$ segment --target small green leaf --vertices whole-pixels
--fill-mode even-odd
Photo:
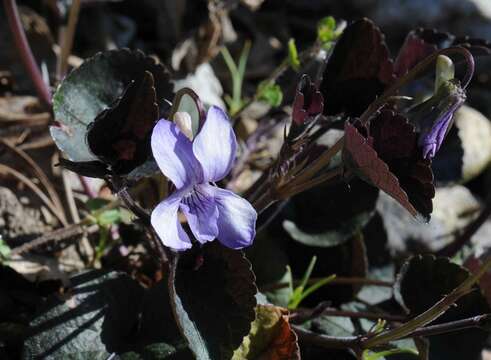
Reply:
[[[92,198],[94,199],[89,199],[86,203],[87,208],[91,211],[91,216],[93,217],[93,221],[100,226],[105,227],[116,224],[120,222],[127,217],[123,210],[119,208],[108,209],[103,211],[100,211],[109,204],[109,201],[104,199],[98,198]]]
[[[103,226],[106,226],[118,223],[121,219],[121,212],[117,209],[113,209],[105,211],[98,217],[98,223]]]
[[[237,113],[241,109],[244,104],[244,100],[242,98],[242,87],[243,81],[245,74],[246,66],[251,44],[250,42],[246,42],[240,56],[238,65],[236,64],[226,46],[221,49],[221,53],[232,78],[233,93],[231,98],[229,95],[225,95],[225,101],[229,107],[229,111],[232,116]]]
[[[378,352],[373,352],[369,350],[365,350],[363,353],[363,360],[377,360],[385,358],[387,356],[398,354],[402,354],[405,353],[415,355],[419,355],[417,351],[413,349],[405,348],[394,348],[396,349],[391,349]]]
[[[300,61],[298,55],[297,47],[296,46],[295,41],[292,37],[288,42],[288,58],[290,66],[297,72],[300,68]]]
[[[280,86],[272,82],[261,82],[258,88],[258,100],[268,103],[271,107],[277,107],[281,105],[283,98],[283,93]]]
[[[337,35],[335,31],[336,29],[336,23],[335,19],[331,16],[328,16],[323,18],[318,22],[317,31],[318,37],[320,41],[324,44],[324,43],[331,42],[336,39]]]
[[[4,260],[8,260],[10,256],[11,250],[9,246],[7,244],[3,239],[1,235],[0,236],[0,263]]]
[[[310,278],[316,262],[317,258],[316,256],[313,256],[299,286],[295,288],[288,304],[288,309],[296,309],[303,300],[318,289],[323,286],[335,279],[336,275],[332,275],[328,277],[321,279],[306,289],[305,288],[307,285]]]

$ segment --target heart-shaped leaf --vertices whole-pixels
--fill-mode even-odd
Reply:
[[[215,241],[202,247],[202,253],[198,254],[191,252],[186,253],[173,263],[169,283],[169,290],[174,313],[180,329],[197,359],[230,359],[235,349],[241,344],[243,337],[249,333],[251,324],[255,317],[254,309],[256,305],[256,293],[255,278],[250,264],[241,252],[232,250],[224,247]]]
[[[102,161],[110,166],[112,172],[119,174],[125,174],[146,162],[151,155],[150,138],[152,130],[159,116],[159,110],[156,100],[156,95],[153,76],[149,71],[145,71],[143,78],[138,81],[132,81],[121,97],[113,106],[105,110],[97,116],[94,122],[89,125],[87,140],[90,150]]]
[[[76,276],[71,279],[72,286],[66,298],[51,297],[31,322],[27,337],[24,344],[23,353],[23,359],[45,358],[106,359],[113,352],[125,351],[131,344],[131,334],[137,323],[139,306],[142,299],[143,289],[133,280],[124,274],[114,272],[108,273],[97,271],[91,271]]]
[[[369,130],[361,126],[361,130],[371,134],[367,137],[363,136],[355,126],[347,122],[345,124],[345,143],[343,151],[343,157],[345,166],[363,180],[377,187],[395,199],[414,216],[421,215],[428,221],[433,208],[432,201],[435,194],[433,182],[433,174],[430,166],[432,161],[422,159],[421,150],[417,144],[417,135],[412,125],[408,123],[407,119],[400,114],[387,110],[382,110],[370,121]]]
[[[425,311],[448,294],[471,275],[468,270],[452,262],[447,258],[436,258],[431,255],[419,255],[411,258],[402,266],[394,287],[394,294],[396,299],[403,307],[409,311],[410,316],[415,316]],[[477,359],[480,354],[482,346],[488,335],[484,331],[477,329],[468,329],[464,332],[456,332],[443,335],[429,337],[430,343],[430,359]],[[437,324],[457,320],[491,312],[490,308],[478,287],[476,285],[475,290],[464,296],[451,308],[431,324]]]
[[[438,31],[434,29],[422,28],[418,28],[408,33],[404,43],[400,49],[394,64],[395,72],[397,76],[401,76],[405,74],[419,62],[437,50],[447,48],[453,46],[461,46],[467,48],[474,56],[483,55],[489,55],[491,52],[491,43],[485,40],[467,37],[457,37],[447,32]]]
[[[58,147],[73,161],[90,161],[98,158],[90,151],[86,141],[87,128],[103,110],[107,109],[119,98],[131,83],[136,82],[134,86],[138,87],[147,71],[153,76],[157,103],[160,108],[160,115],[165,114],[168,109],[166,101],[173,98],[172,85],[169,80],[169,74],[164,66],[158,63],[152,58],[147,56],[140,51],[133,51],[125,49],[101,52],[88,59],[78,68],[72,71],[63,81],[55,93],[53,99],[53,109],[58,126],[51,127],[50,132]]]
[[[330,115],[344,113],[354,116],[359,116],[377,96],[381,94],[384,90],[394,79],[392,61],[382,33],[378,27],[371,21],[365,18],[348,25],[337,42],[324,70],[322,82],[320,86],[320,90],[325,100],[324,113]]]

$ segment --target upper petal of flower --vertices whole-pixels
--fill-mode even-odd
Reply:
[[[240,249],[251,245],[255,236],[255,228],[257,217],[257,213],[250,203],[244,199],[230,191],[209,185],[206,185],[209,191],[214,193],[215,202],[218,208],[218,240],[224,245],[233,249]]]
[[[214,240],[218,234],[218,228],[217,224],[218,216],[218,209],[214,197],[214,193],[208,190],[212,186],[204,185],[197,185],[193,191],[188,195],[184,197],[180,205],[180,208],[185,214],[192,232],[196,238],[201,243],[203,243]]]
[[[164,245],[176,250],[180,251],[188,249],[192,247],[191,241],[179,222],[178,215],[178,211],[179,205],[185,192],[186,191],[177,191],[165,199],[152,211],[151,218],[151,223]]]
[[[193,142],[193,151],[195,156],[201,164],[203,171],[204,182],[212,182],[221,180],[230,172],[235,156],[237,144],[236,138],[227,116],[223,110],[213,105],[208,111],[206,120],[200,131],[196,136]]]
[[[154,128],[151,139],[152,152],[157,163],[162,172],[173,182],[177,189],[185,188],[185,186],[200,182],[202,178],[201,166],[193,154],[193,147],[191,142],[179,129],[173,122],[161,118]]]

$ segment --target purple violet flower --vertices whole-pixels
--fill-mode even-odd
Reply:
[[[448,80],[442,84],[435,95],[423,103],[417,106],[414,112],[407,114],[420,133],[418,140],[418,145],[422,148],[423,158],[428,159],[432,159],[440,148],[453,123],[453,117],[456,111],[462,106],[466,99],[465,92],[455,80]]]
[[[153,129],[151,141],[152,151],[160,170],[175,184],[176,190],[160,203],[151,213],[151,223],[165,246],[180,251],[191,248],[191,241],[179,222],[178,210],[182,211],[186,217],[191,230],[198,242],[202,244],[217,238],[222,244],[230,248],[239,249],[251,245],[254,238],[257,213],[249,202],[230,191],[217,187],[214,183],[224,178],[230,171],[235,157],[237,142],[227,115],[218,107],[210,107],[202,128],[192,141],[172,122],[162,118]]]

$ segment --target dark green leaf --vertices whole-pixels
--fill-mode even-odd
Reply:
[[[254,275],[251,270],[251,266],[241,251],[236,251],[225,248],[216,241],[203,246],[201,254],[190,252],[184,254],[172,267],[170,286],[171,302],[180,328],[190,347],[197,359],[230,359],[234,350],[241,344],[243,337],[249,333],[251,323],[255,317],[254,309],[256,305],[255,293],[257,292]]]
[[[287,266],[289,261],[284,248],[284,243],[281,238],[275,237],[268,231],[263,231],[257,235],[253,245],[246,250],[247,257],[252,263],[258,287],[267,286],[264,290],[264,294],[270,302],[278,306],[287,307],[290,298],[293,292],[292,283],[292,275]],[[274,257],[275,261],[271,261]]]
[[[348,240],[358,231],[366,225],[372,217],[373,213],[367,213],[365,212],[353,217],[345,223],[339,224],[339,228],[335,230],[331,230],[320,233],[307,233],[298,228],[292,221],[286,220],[282,223],[284,228],[293,239],[307,246],[330,247],[339,245]]]
[[[97,271],[91,271],[76,276],[71,279],[72,286],[66,298],[62,298],[55,296],[51,297],[31,322],[28,336],[24,344],[23,359],[41,358],[62,359],[106,359],[111,353],[123,351],[132,345],[132,333],[136,326],[138,319],[138,312],[143,293],[143,289],[133,280],[124,274],[114,272],[108,273]]]
[[[428,309],[468,278],[470,274],[468,270],[452,262],[447,258],[436,258],[430,255],[419,255],[411,258],[402,267],[394,287],[395,296],[399,303],[409,311],[410,316],[414,316]],[[429,358],[454,360],[469,359],[477,359],[480,354],[482,346],[488,335],[485,331],[477,329],[470,329],[462,332],[429,337],[430,343]],[[490,312],[491,310],[477,285],[475,290],[464,296],[451,308],[431,324],[436,324],[458,320]]]
[[[145,71],[149,71],[154,79],[156,95],[161,112],[165,112],[168,107],[165,101],[172,98],[172,86],[169,80],[169,75],[164,67],[139,51],[133,51],[125,49],[101,52],[85,61],[80,67],[72,71],[63,81],[55,93],[53,99],[53,108],[56,120],[60,126],[50,127],[51,134],[57,145],[72,161],[85,161],[96,160],[95,156],[90,152],[86,142],[87,126],[104,110],[110,107],[133,81],[140,81]]]
[[[150,137],[154,126],[159,117],[159,108],[157,104],[153,74],[146,70],[141,79],[132,80],[121,97],[109,108],[100,113],[90,125],[87,134],[87,141],[90,151],[106,164],[110,165],[112,172],[119,174],[126,174],[145,163],[151,156]]]

